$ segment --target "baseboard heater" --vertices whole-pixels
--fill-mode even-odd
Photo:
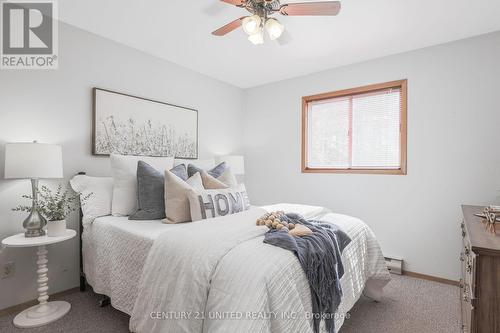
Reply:
[[[388,269],[390,273],[401,275],[403,271],[403,259],[399,257],[387,256],[385,256],[385,261]]]

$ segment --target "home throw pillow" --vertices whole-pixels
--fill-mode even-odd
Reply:
[[[180,178],[170,171],[165,171],[165,211],[166,219],[161,221],[165,223],[174,223],[189,222],[191,221],[190,208],[188,194],[191,191],[203,191],[203,186],[200,173],[196,173],[185,181]]]
[[[137,210],[137,166],[139,161],[143,161],[158,170],[170,170],[173,166],[174,157],[157,157],[135,156],[129,156],[114,154],[110,154],[111,170],[113,181],[112,216],[127,216],[133,213]]]
[[[240,184],[237,188],[227,189],[222,189],[199,191],[191,190],[188,195],[191,215],[192,220],[195,221],[233,214],[250,209],[249,199],[244,184]]]

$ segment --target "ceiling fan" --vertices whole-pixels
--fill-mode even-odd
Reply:
[[[236,19],[211,33],[216,36],[223,36],[236,29],[242,26],[243,30],[249,35],[248,40],[256,45],[264,43],[264,30],[266,30],[271,40],[279,39],[284,30],[284,26],[277,19],[270,17],[277,13],[287,16],[334,16],[339,13],[341,6],[340,1],[309,2],[281,4],[279,0],[220,0],[220,1],[245,9],[253,15],[245,16]]]

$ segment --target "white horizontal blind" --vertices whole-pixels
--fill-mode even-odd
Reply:
[[[363,169],[397,169],[401,168],[400,141],[400,130],[402,98],[401,88],[391,88],[377,91],[310,102],[308,104],[307,154],[308,168]]]
[[[340,168],[346,168],[350,166],[349,155],[350,146],[349,141],[349,128],[350,106],[349,98],[339,98],[323,102],[314,102],[309,105],[308,124],[308,138],[309,166],[317,168],[329,167],[334,166]]]

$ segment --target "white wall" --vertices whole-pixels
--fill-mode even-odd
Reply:
[[[0,239],[22,231],[22,222],[26,215],[9,210],[19,203],[21,194],[30,193],[29,181],[3,179],[4,157],[4,143],[37,139],[41,142],[62,144],[63,149],[65,181],[78,171],[85,171],[92,175],[109,175],[108,158],[91,156],[91,88],[95,86],[199,109],[199,142],[200,156],[204,157],[237,152],[242,153],[242,125],[243,92],[239,89],[170,63],[89,33],[61,23],[59,44],[60,52],[59,69],[54,71],[0,71]],[[0,280],[0,309],[36,298],[35,259],[36,248],[20,249],[7,248],[0,255],[0,270],[6,261],[15,261],[16,267],[15,278]],[[49,277],[50,293],[78,286],[78,239],[49,246]],[[77,229],[77,221],[74,215],[69,222],[69,227]]]
[[[295,202],[326,206],[337,212],[356,216],[364,220],[375,232],[385,253],[404,257],[407,270],[457,280],[459,276],[458,257],[460,250],[459,222],[461,218],[460,204],[500,204],[500,99],[500,32],[479,37],[339,68],[246,90],[245,131],[246,179],[250,196],[254,203]],[[301,97],[308,95],[400,79],[408,78],[408,176],[380,175],[302,174],[300,170]]]

